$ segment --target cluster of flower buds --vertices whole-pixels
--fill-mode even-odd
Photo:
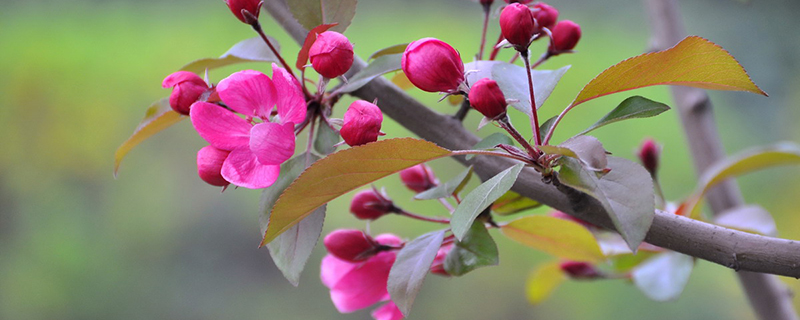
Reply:
[[[441,92],[453,94],[465,91],[465,84],[464,65],[458,52],[450,45],[440,40],[433,38],[423,38],[409,44],[402,55],[401,68],[411,83],[422,90],[429,92]]]
[[[572,51],[577,44],[582,33],[579,25],[569,20],[558,21],[559,13],[557,9],[543,2],[539,2],[530,7],[523,2],[511,1],[509,5],[504,8],[500,16],[500,24],[502,36],[519,52],[526,54],[531,42],[539,37],[548,30],[551,34],[551,40],[547,55],[551,56]]]
[[[354,59],[354,55],[353,46],[345,36],[337,32],[331,31],[326,31],[319,34],[309,50],[309,57],[314,70],[324,77],[331,79],[342,75],[349,70],[353,63]]]

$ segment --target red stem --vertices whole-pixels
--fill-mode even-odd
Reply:
[[[402,209],[398,209],[397,214],[401,215],[418,220],[436,223],[445,224],[450,224],[450,220],[449,219],[441,218],[436,218],[428,217],[409,212]]]
[[[530,98],[531,106],[532,117],[531,122],[534,139],[537,146],[542,144],[542,140],[539,133],[539,127],[537,111],[534,92],[533,81],[530,69],[531,69],[530,65],[529,56],[527,50],[523,51],[519,51],[520,55],[523,59],[527,72]]]

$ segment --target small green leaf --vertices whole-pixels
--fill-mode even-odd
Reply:
[[[459,276],[463,275],[479,267],[495,265],[499,264],[498,250],[494,241],[485,226],[483,222],[476,221],[465,235],[462,241],[457,241],[454,246],[445,258],[444,267],[445,271],[450,275]]]
[[[147,110],[145,116],[141,121],[133,133],[123,144],[119,146],[115,153],[114,174],[115,178],[122,160],[134,147],[153,135],[186,118],[171,109],[168,98],[163,98],[150,106]]]
[[[540,125],[540,136],[543,137],[547,136],[547,135],[555,123],[555,119],[556,120],[558,116],[553,116]]]
[[[427,141],[410,138],[397,138],[378,141],[336,152],[316,162],[298,177],[283,193],[274,205],[269,224],[261,245],[263,246],[310,214],[317,208],[334,199],[348,192],[387,176],[418,164],[448,156],[453,152]]]
[[[340,141],[340,137],[339,133],[332,128],[324,121],[320,120],[319,123],[316,134],[316,137],[314,141],[314,150],[323,155],[327,155],[335,151],[334,145]]]
[[[527,197],[525,197],[513,191],[509,191],[495,201],[491,207],[491,210],[495,213],[502,216],[509,215],[530,209],[536,208],[542,205],[542,204]]]
[[[355,91],[367,84],[373,79],[386,73],[398,70],[401,68],[401,62],[402,54],[393,54],[389,55],[384,55],[377,58],[373,61],[370,64],[350,78],[346,84],[336,90],[337,93],[347,93]]]
[[[597,138],[583,135],[581,135],[570,138],[558,146],[566,148],[574,152],[578,159],[580,159],[586,168],[593,171],[602,171],[606,169],[608,165],[608,161],[606,151],[601,143]]]
[[[694,265],[694,258],[677,252],[668,251],[658,255],[651,259],[639,265],[631,272],[631,276],[634,283],[646,296],[655,301],[665,301],[677,299],[683,290],[689,279]]]
[[[452,232],[458,240],[462,240],[478,215],[509,190],[510,190],[525,164],[519,163],[505,170],[477,187],[471,192],[465,196],[454,212],[451,221]]]
[[[428,273],[433,262],[443,241],[445,232],[443,229],[425,234],[410,242],[405,244],[403,248],[398,252],[397,257],[390,271],[387,284],[387,288],[393,301],[405,316],[408,316],[416,296],[421,288],[425,277]]]
[[[714,223],[726,227],[749,232],[753,232],[773,237],[777,235],[777,229],[776,224],[771,214],[761,207],[756,205],[746,205],[727,210],[719,214],[714,216]]]
[[[472,175],[473,170],[472,165],[450,180],[433,188],[427,190],[414,196],[414,199],[419,200],[430,200],[434,199],[447,198],[455,194],[462,189],[469,181]]]
[[[480,141],[470,149],[476,150],[480,150],[495,149],[496,146],[500,144],[514,145],[513,141],[508,135],[501,133],[495,132]],[[466,160],[472,159],[475,155],[470,154],[466,156]]]
[[[181,70],[193,72],[202,75],[207,68],[209,70],[235,64],[249,62],[277,62],[279,60],[260,37],[255,37],[243,40],[236,44],[230,49],[218,58],[208,58],[196,60],[182,67]],[[277,41],[270,37],[270,41],[276,50],[280,51],[280,47]]]
[[[529,302],[535,305],[547,299],[552,293],[567,277],[561,269],[559,261],[554,261],[545,264],[539,265],[538,268],[531,273],[526,282],[526,295]]]
[[[578,135],[582,135],[601,127],[616,122],[629,119],[640,118],[646,118],[658,115],[670,109],[670,107],[665,104],[658,102],[639,96],[632,96],[623,101],[613,110]]]
[[[308,30],[310,30],[319,25],[337,23],[339,24],[331,30],[343,33],[351,23],[356,11],[357,0],[292,0],[287,2],[290,10],[295,19],[304,27]]]
[[[310,215],[279,236],[267,246],[275,264],[289,282],[295,286],[299,284],[300,276],[308,259],[320,236],[325,218],[325,206],[318,208]],[[271,210],[280,195],[306,168],[306,154],[301,154],[281,165],[281,174],[273,185],[262,192],[260,204],[260,215],[259,219],[262,233],[266,232]],[[311,154],[309,161],[315,161],[320,158]]]
[[[524,67],[500,61],[485,61],[481,60],[465,64],[465,70],[468,71],[467,78],[468,82],[472,84],[483,78],[489,78],[495,80],[507,99],[518,100],[509,104],[530,117],[531,113],[529,92],[527,75]],[[541,107],[550,95],[561,78],[571,66],[566,66],[556,70],[532,70],[531,73],[534,84],[534,90],[537,108]]]
[[[370,55],[367,59],[367,61],[369,61],[385,55],[400,54],[404,52],[408,45],[408,43],[402,43],[404,44],[399,44],[388,47],[377,51]]]
[[[535,249],[540,250],[560,258],[577,261],[596,263],[605,259],[596,240],[588,230],[577,222],[548,216],[529,216],[512,221],[500,228],[504,235],[520,243]]]

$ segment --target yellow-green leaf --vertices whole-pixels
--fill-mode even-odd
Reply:
[[[176,123],[187,117],[185,117],[172,110],[169,104],[168,98],[163,98],[150,106],[147,110],[145,116],[129,138],[123,144],[119,146],[115,153],[114,176],[116,177],[122,160],[130,151],[134,147],[151,136]]]
[[[431,142],[410,138],[398,138],[379,141],[337,152],[315,163],[304,172],[283,193],[273,207],[268,227],[261,245],[267,244],[280,234],[310,214],[317,208],[334,199],[348,192],[387,176],[418,164],[450,155],[451,151],[437,146]]]
[[[595,98],[618,92],[656,85],[679,85],[718,90],[745,91],[763,95],[768,95],[753,83],[742,66],[725,50],[716,44],[700,37],[694,36],[689,36],[672,48],[662,51],[645,54],[625,60],[607,69],[587,84],[574,100],[572,107]]]
[[[526,282],[526,294],[528,301],[532,304],[537,304],[548,298],[552,293],[567,277],[561,270],[559,261],[553,261],[542,265],[541,265],[531,273]]]
[[[605,259],[596,240],[586,228],[576,222],[547,216],[528,216],[511,222],[501,228],[502,232],[508,237],[520,243],[564,259],[585,262],[596,263]]]
[[[512,191],[508,191],[502,196],[494,202],[491,208],[494,213],[500,215],[510,215],[522,211],[539,207],[543,204]]]

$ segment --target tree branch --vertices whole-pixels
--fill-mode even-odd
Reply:
[[[703,259],[731,268],[796,277],[800,277],[800,242],[757,235],[725,228],[676,215],[658,211],[646,239],[649,243]],[[369,102],[378,97],[384,113],[422,138],[434,142],[443,147],[454,150],[469,149],[480,139],[464,128],[461,123],[450,116],[437,113],[428,108],[382,77],[378,77],[353,94]],[[614,230],[607,214],[595,199],[573,190],[565,189],[561,192],[554,185],[542,183],[542,177],[532,169],[524,169],[513,188],[517,192],[549,206],[590,222]],[[308,32],[292,18],[284,1],[266,1],[263,6],[295,40],[301,43]],[[459,162],[475,164],[475,172],[484,180],[513,165],[511,161],[494,157],[476,157],[468,162],[462,157],[455,157]],[[357,59],[348,74],[353,74],[365,66],[363,60]]]

